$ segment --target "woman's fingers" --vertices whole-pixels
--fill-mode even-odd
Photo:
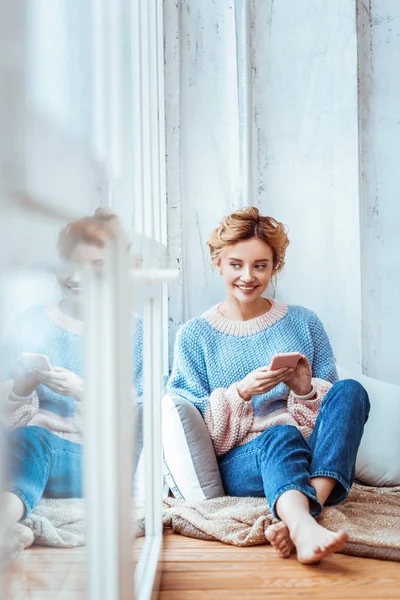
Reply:
[[[59,384],[65,380],[65,377],[63,373],[57,373],[36,369],[35,368],[35,372],[41,381],[43,382],[55,384]]]
[[[279,369],[274,370],[270,370],[269,366],[264,366],[266,367],[259,367],[261,368],[257,369],[257,372],[265,374],[270,374],[275,375],[283,372],[288,370],[288,367],[283,367]]]
[[[293,374],[293,369],[284,368],[286,369],[281,369],[274,372],[278,374],[273,377],[269,376],[259,377],[257,379],[259,393],[265,393],[269,391],[284,381]]]
[[[271,371],[264,371],[257,373],[256,378],[258,381],[263,382],[278,380],[282,380],[282,378],[293,373],[293,369],[285,368],[279,370]]]

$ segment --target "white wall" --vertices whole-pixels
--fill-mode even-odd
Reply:
[[[363,331],[363,365],[366,373],[396,383],[400,383],[400,353],[399,349],[400,329],[399,309],[400,305],[400,202],[399,198],[400,182],[399,156],[400,152],[400,78],[392,75],[400,70],[400,3],[396,0],[376,0],[359,12],[360,78],[360,152],[361,212]]]
[[[250,67],[246,70],[240,24],[242,1],[183,0],[176,9],[173,0],[165,0],[167,97],[168,165],[169,224],[173,234],[170,246],[171,264],[183,265],[182,286],[171,291],[171,330],[222,298],[223,291],[219,278],[210,271],[205,241],[222,216],[241,204],[241,190],[254,190],[244,201],[283,221],[288,226],[290,239],[286,269],[279,281],[276,296],[286,302],[303,304],[315,310],[325,323],[340,364],[389,381],[400,383],[397,354],[400,325],[396,310],[400,303],[399,262],[400,251],[396,226],[400,205],[397,199],[400,173],[396,163],[400,140],[400,82],[394,75],[400,60],[400,4],[395,0],[296,0],[252,0],[249,4]],[[249,163],[250,181],[246,183],[243,171],[247,143],[250,147]],[[236,40],[235,22],[239,36]]]

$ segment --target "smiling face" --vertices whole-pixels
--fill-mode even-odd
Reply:
[[[232,245],[222,256],[217,265],[218,272],[223,276],[228,297],[234,298],[241,303],[250,303],[259,299],[267,287],[270,281],[274,271],[274,258],[272,249],[266,242],[256,237]]]
[[[63,270],[57,276],[58,282],[65,297],[65,301],[71,306],[79,306],[81,302],[83,287],[83,269],[84,265],[91,264],[100,270],[104,263],[104,259],[105,249],[89,243],[83,242],[78,242],[74,248],[65,264]]]

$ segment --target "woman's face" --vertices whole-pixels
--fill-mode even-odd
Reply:
[[[67,302],[75,305],[80,304],[83,288],[83,267],[88,264],[92,264],[97,269],[101,269],[104,264],[105,249],[89,243],[79,242],[75,247],[69,258],[64,263],[62,270],[57,276],[59,284]]]
[[[224,279],[227,295],[233,297],[242,303],[250,303],[260,298],[270,282],[273,272],[273,250],[267,243],[255,237],[250,239],[236,244],[230,247],[228,251],[223,254],[217,267],[218,270]]]

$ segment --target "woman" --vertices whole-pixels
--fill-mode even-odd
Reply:
[[[250,207],[231,214],[212,232],[208,244],[213,264],[224,280],[226,292],[225,300],[183,326],[177,336],[173,370],[168,385],[168,393],[191,401],[202,413],[215,449],[225,490],[228,495],[266,497],[273,515],[281,521],[267,528],[266,537],[282,557],[288,557],[295,546],[299,562],[306,564],[318,562],[327,555],[342,549],[347,539],[346,531],[333,533],[320,526],[316,520],[323,508],[344,501],[354,480],[356,456],[369,410],[368,396],[360,384],[352,380],[338,381],[332,349],[322,323],[313,312],[300,306],[289,306],[262,295],[271,281],[283,268],[288,239],[283,225],[270,217],[261,216],[257,208]],[[268,366],[276,353],[300,352],[301,358],[296,369],[270,370]]]
[[[61,498],[82,497],[82,458],[81,403],[84,385],[82,377],[83,360],[81,344],[82,340],[82,268],[84,264],[91,264],[99,270],[103,266],[105,243],[118,234],[125,235],[121,230],[116,215],[98,208],[93,216],[85,217],[69,224],[60,234],[58,245],[60,254],[66,265],[64,272],[58,274],[58,280],[63,296],[61,303],[30,309],[22,316],[12,339],[12,344],[5,357],[13,376],[12,388],[6,403],[6,426],[11,432],[7,437],[7,451],[6,462],[8,469],[7,491],[3,497],[5,512],[2,527],[10,553],[14,554],[33,543],[33,535],[29,529],[17,523],[28,516],[42,497]],[[138,397],[142,396],[142,321],[137,318],[134,351],[135,379]],[[22,353],[45,354],[53,367],[52,371],[35,368],[28,369]]]

